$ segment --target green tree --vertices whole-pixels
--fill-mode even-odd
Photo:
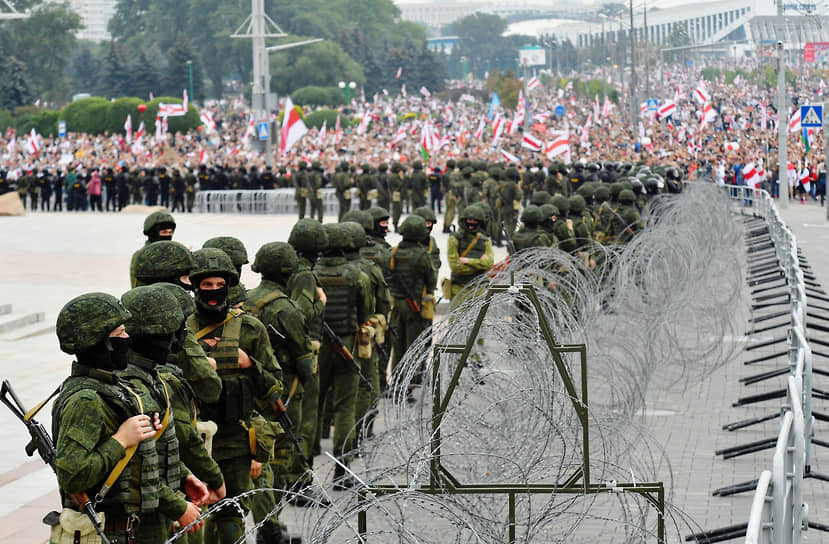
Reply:
[[[26,105],[31,104],[33,98],[28,79],[27,68],[22,62],[12,56],[4,59],[0,60],[0,72],[3,76],[0,80],[0,108],[11,109]]]
[[[127,94],[134,96],[147,97],[151,93],[160,91],[160,76],[158,70],[151,61],[149,56],[146,51],[142,48],[128,61],[129,71],[129,90]]]
[[[119,42],[113,40],[110,41],[106,56],[102,64],[100,84],[98,91],[102,95],[112,97],[118,97],[127,94],[130,89],[131,78],[127,62],[126,53],[123,45]]]
[[[604,15],[610,17],[617,17],[627,12],[627,6],[623,3],[611,2],[607,2],[602,4],[598,11],[599,14]]]
[[[337,86],[339,81],[355,81],[359,87],[365,85],[366,79],[362,67],[346,54],[340,46],[333,42],[325,41],[310,45],[287,50],[271,55],[270,60],[271,86],[273,91],[283,95],[301,87],[312,86],[328,87]]]
[[[18,9],[30,9],[29,17],[25,19],[0,22],[0,47],[9,57],[14,57],[26,67],[31,90],[34,95],[50,101],[65,101],[71,86],[66,70],[72,51],[78,42],[75,35],[81,28],[81,19],[68,4],[37,1],[14,2]]]
[[[190,98],[195,99],[204,98],[203,85],[196,85],[201,79],[201,70],[199,61],[189,40],[181,35],[174,46],[167,51],[167,68],[164,75],[163,84],[164,92],[173,96],[181,96],[184,89],[189,89],[189,68],[188,61],[192,61],[192,67],[195,97]]]
[[[99,81],[99,76],[101,69],[100,61],[98,57],[95,44],[91,42],[81,42],[75,50],[73,51],[67,67],[67,71],[70,81],[72,94],[84,92],[91,93],[95,91]]]

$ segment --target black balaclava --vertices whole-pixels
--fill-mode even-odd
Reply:
[[[123,370],[127,367],[128,361],[128,353],[131,343],[130,338],[114,337],[106,337],[103,341],[96,344],[87,350],[80,352],[76,354],[77,362],[82,365],[106,371],[112,371]]]
[[[186,323],[182,323],[181,327],[174,333],[174,337],[170,349],[170,353],[176,354],[183,349],[184,344],[187,332]]]
[[[218,322],[224,319],[227,314],[228,305],[227,300],[229,291],[229,287],[226,285],[220,289],[204,290],[195,287],[195,301],[200,314],[212,322]],[[210,300],[218,301],[216,305],[209,305]]]
[[[172,235],[168,236],[160,236],[159,234],[160,230],[171,229],[175,230],[175,223],[161,223],[152,228],[151,234],[147,236],[151,242],[160,241],[168,241],[172,240]]]
[[[130,346],[133,351],[159,364],[163,364],[167,361],[167,357],[175,340],[175,333],[166,335],[136,335],[132,337],[132,341]]]

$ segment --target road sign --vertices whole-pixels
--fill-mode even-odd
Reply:
[[[808,128],[820,128],[824,125],[822,121],[823,115],[823,105],[805,105],[801,107],[801,126]]]
[[[657,111],[658,109],[658,100],[656,99],[648,99],[647,102],[647,110],[653,112]]]
[[[66,122],[64,121],[59,121],[58,125],[59,131],[59,137],[61,138],[65,138],[66,136]]]
[[[257,131],[258,135],[258,139],[261,141],[265,141],[269,140],[269,123],[265,122],[259,122]]]
[[[561,105],[557,105],[554,110],[555,115],[560,117],[565,115],[565,108]]]

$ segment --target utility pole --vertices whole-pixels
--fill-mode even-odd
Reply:
[[[787,155],[788,109],[786,96],[784,50],[784,33],[783,0],[777,0],[777,29],[778,37],[777,41],[778,65],[778,163],[779,205],[782,209],[788,207],[789,184],[788,180]]]
[[[269,128],[267,140],[263,140],[266,162],[267,166],[273,166],[273,145],[277,143],[275,125],[270,122],[270,112],[277,107],[277,94],[270,91],[269,53],[280,50],[323,41],[319,39],[315,39],[275,46],[265,47],[266,38],[280,38],[288,36],[264,11],[264,0],[251,0],[251,13],[234,33],[229,37],[234,38],[252,39],[253,65],[253,79],[251,103],[256,127],[260,123],[267,123]]]
[[[650,57],[648,49],[648,44],[649,38],[648,33],[646,0],[643,0],[643,12],[644,50],[646,65],[645,75],[646,81],[646,99],[650,99],[650,67],[649,63]]]
[[[629,83],[631,115],[631,125],[632,134],[635,140],[638,123],[638,105],[636,97],[636,88],[637,84],[636,69],[635,38],[634,15],[633,0],[630,0],[630,29],[629,33],[630,37],[631,53],[631,74]]]

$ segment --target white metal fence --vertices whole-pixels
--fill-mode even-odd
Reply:
[[[200,191],[196,194],[195,207],[200,213],[274,214],[297,214],[298,210],[294,188],[281,188],[269,190],[236,190]],[[322,188],[323,210],[325,215],[336,215],[340,209],[334,188]],[[306,215],[310,214],[310,202],[306,202]],[[352,197],[352,207],[359,203]]]
[[[791,321],[788,333],[790,373],[787,382],[787,393],[783,415],[770,470],[761,472],[753,500],[746,533],[745,544],[800,544],[807,526],[807,505],[803,503],[803,482],[811,463],[811,443],[813,420],[811,408],[812,388],[812,354],[807,341],[806,330],[806,297],[804,277],[798,261],[796,238],[782,220],[772,198],[765,191],[744,187],[725,186],[734,200],[745,206],[750,206],[753,213],[765,219],[778,261],[786,278],[791,298]]]

